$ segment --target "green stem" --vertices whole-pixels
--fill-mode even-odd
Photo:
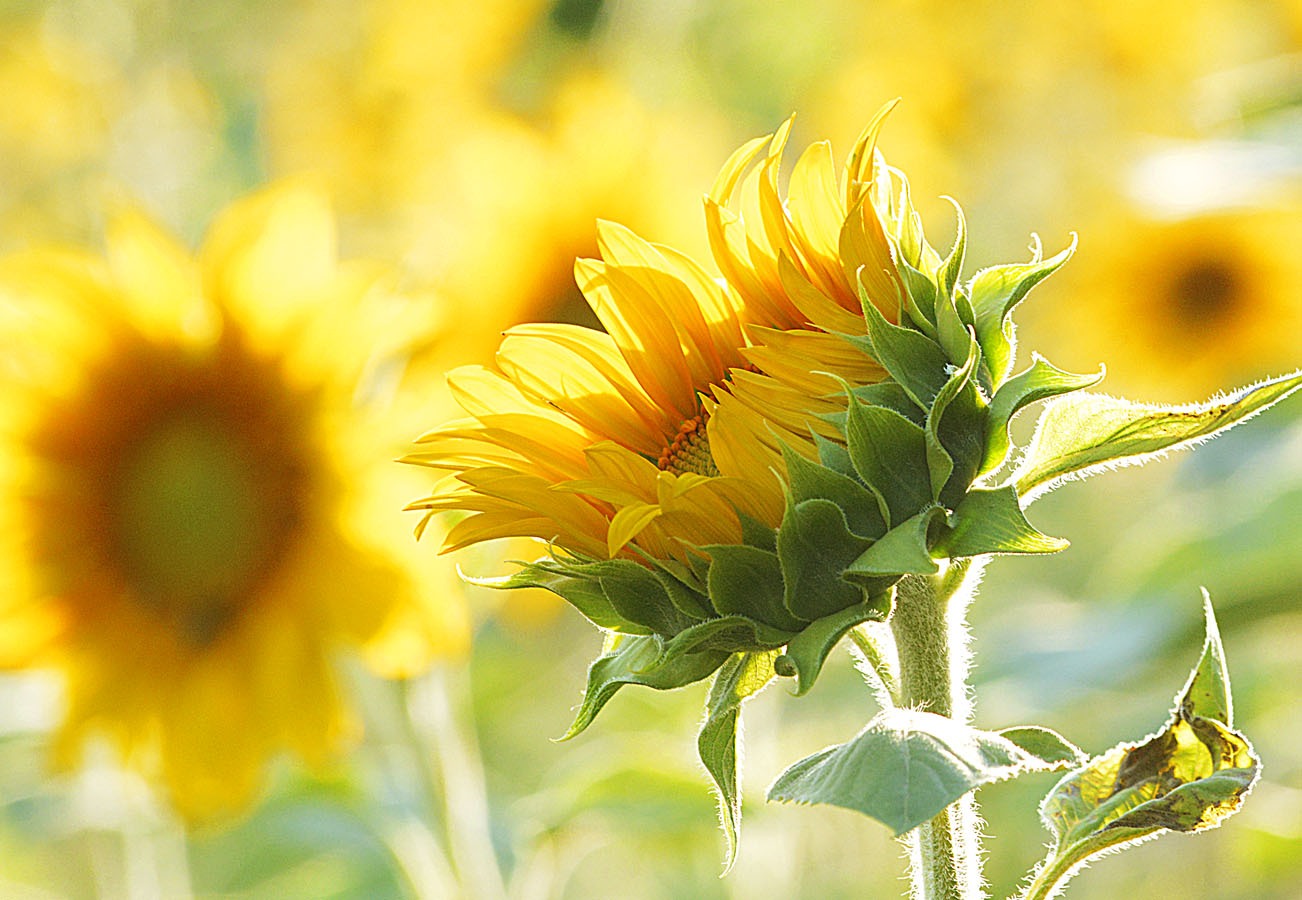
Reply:
[[[966,680],[969,662],[965,614],[972,590],[979,578],[981,566],[967,559],[952,562],[940,574],[907,576],[897,584],[895,606],[890,622],[899,658],[898,705],[920,709],[966,722],[972,713]],[[914,900],[976,900],[983,897],[977,812],[973,796],[969,793],[908,835]]]

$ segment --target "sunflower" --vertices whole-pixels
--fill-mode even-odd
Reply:
[[[1260,377],[1274,369],[1297,364],[1297,335],[1302,328],[1302,306],[1296,287],[1302,277],[1302,260],[1277,248],[1295,245],[1302,236],[1302,218],[1295,209],[1284,207],[1209,211],[1178,219],[1155,220],[1124,212],[1093,232],[1104,236],[1102,244],[1082,254],[1081,263],[1059,287],[1080,299],[1070,328],[1061,318],[1038,320],[1046,347],[1062,346],[1061,355],[1076,354],[1076,364],[1101,359],[1104,347],[1114,349],[1108,372],[1112,380],[1153,391],[1210,393],[1228,381]]]
[[[393,526],[376,526],[375,497],[392,496],[384,453],[374,448],[386,420],[377,408],[357,405],[358,387],[383,327],[395,327],[377,293],[380,274],[374,267],[335,259],[333,221],[322,195],[302,184],[275,188],[236,203],[214,223],[196,260],[142,215],[124,211],[109,224],[105,258],[76,250],[36,249],[0,261],[0,335],[5,345],[0,427],[4,463],[0,664],[13,668],[56,668],[66,681],[67,709],[54,751],[59,764],[74,765],[87,738],[107,737],[129,766],[162,779],[180,813],[195,820],[237,810],[255,794],[265,760],[283,749],[321,765],[355,729],[331,672],[332,655],[344,648],[357,648],[388,675],[413,670],[438,653],[462,652],[468,631],[454,592],[433,599],[398,553],[387,549]]]
[[[453,394],[470,417],[429,431],[406,461],[450,472],[431,496],[412,505],[426,511],[461,510],[473,513],[449,530],[448,549],[503,537],[537,537],[583,555],[604,558],[624,552],[630,543],[662,560],[682,556],[681,543],[739,542],[741,535],[740,513],[773,523],[781,514],[781,489],[770,471],[734,471],[713,457],[708,414],[732,372],[747,365],[740,352],[745,342],[737,297],[687,256],[650,243],[616,223],[599,224],[600,259],[580,259],[574,267],[578,284],[606,331],[561,323],[520,325],[506,332],[493,367],[465,366],[448,374]],[[735,417],[734,430],[756,434],[766,426],[762,419],[744,414]]]

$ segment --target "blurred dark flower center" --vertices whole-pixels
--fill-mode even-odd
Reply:
[[[1237,305],[1242,285],[1242,275],[1229,260],[1214,258],[1201,258],[1182,268],[1176,275],[1170,287],[1170,296],[1177,313],[1184,320],[1195,322],[1220,318],[1232,312]]]
[[[212,348],[201,349],[148,343],[135,337],[117,345],[92,373],[84,389],[49,419],[46,430],[34,437],[35,450],[54,468],[50,493],[62,509],[36,538],[46,560],[55,567],[78,551],[95,561],[83,576],[101,581],[101,589],[118,590],[163,620],[182,641],[201,648],[213,642],[269,587],[302,530],[313,476],[304,448],[311,439],[304,426],[309,398],[288,388],[273,362],[256,357],[229,333]],[[78,576],[57,572],[61,581]]]

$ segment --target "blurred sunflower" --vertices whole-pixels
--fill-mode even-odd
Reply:
[[[177,809],[192,820],[234,811],[252,799],[268,756],[286,749],[319,766],[355,730],[330,669],[336,651],[357,648],[384,674],[407,674],[437,655],[463,652],[468,628],[454,588],[433,597],[400,555],[406,523],[376,515],[375,499],[393,496],[389,462],[375,448],[390,425],[377,405],[358,407],[359,385],[383,334],[403,333],[377,291],[380,273],[370,266],[336,261],[333,220],[322,196],[304,185],[278,187],[236,203],[215,221],[196,260],[142,215],[125,212],[109,223],[106,258],[74,250],[36,249],[0,260],[0,339],[5,343],[0,438],[4,442],[0,548],[0,666],[58,669],[66,681],[67,709],[55,749],[57,763],[74,765],[87,738],[107,736],[128,765],[163,780]]]
[[[1035,320],[1051,353],[1055,344],[1082,363],[1109,355],[1109,379],[1162,395],[1208,394],[1224,383],[1260,377],[1274,370],[1298,365],[1298,334],[1302,332],[1302,302],[1296,287],[1302,280],[1302,256],[1280,250],[1302,242],[1302,217],[1297,210],[1256,208],[1208,212],[1182,219],[1154,220],[1124,216],[1090,232],[1100,237],[1100,245],[1084,248],[1077,265],[1055,288],[1077,298],[1070,323],[1059,318]]]

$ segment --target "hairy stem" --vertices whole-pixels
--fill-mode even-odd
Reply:
[[[966,680],[969,662],[965,613],[980,572],[980,563],[967,559],[952,562],[940,574],[907,576],[897,584],[895,608],[890,622],[899,658],[899,681],[896,699],[900,706],[920,709],[966,722],[972,713]],[[977,812],[973,796],[969,793],[907,836],[914,900],[976,900],[983,897]]]

